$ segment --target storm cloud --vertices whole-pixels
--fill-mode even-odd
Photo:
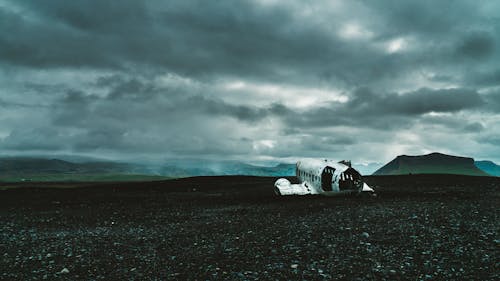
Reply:
[[[494,146],[499,125],[500,96],[499,55],[500,20],[496,12],[500,7],[495,2],[445,1],[320,1],[314,2],[290,1],[18,1],[0,0],[0,146],[5,154],[36,153],[73,154],[122,159],[138,157],[165,159],[171,157],[197,157],[283,161],[292,161],[299,157],[325,157],[363,162],[383,162],[399,154],[415,154],[436,151],[500,161],[500,154]]]

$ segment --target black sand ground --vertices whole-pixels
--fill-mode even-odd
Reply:
[[[498,280],[500,276],[500,250],[499,221],[500,177],[422,176],[367,177],[366,181],[377,189],[378,197],[305,197],[275,198],[272,192],[273,178],[239,177],[202,177],[155,183],[119,183],[67,189],[46,188],[47,184],[28,183],[13,189],[0,190],[0,280],[7,280],[306,280],[344,279],[349,280]]]

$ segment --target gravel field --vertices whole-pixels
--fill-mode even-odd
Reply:
[[[64,185],[28,183],[0,191],[0,280],[322,280],[500,280],[500,241],[499,228],[500,178],[434,175],[430,176],[393,176],[367,177],[366,181],[377,190],[378,197],[275,197],[271,189],[276,178],[240,177],[200,177],[161,182],[96,184],[89,186],[71,183]]]

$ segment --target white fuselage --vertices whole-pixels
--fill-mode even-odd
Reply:
[[[299,180],[300,184],[292,184],[286,179],[278,179],[275,183],[275,192],[280,195],[296,195],[315,194],[332,195],[342,193],[358,193],[364,191],[373,192],[373,190],[364,183],[360,174],[352,168],[344,164],[329,160],[306,160],[297,162],[296,167],[296,176]]]

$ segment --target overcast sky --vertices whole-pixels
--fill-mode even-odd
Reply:
[[[413,155],[436,151],[500,162],[500,1],[276,1],[272,0],[244,1],[102,1],[48,1],[0,0],[0,148],[3,155],[71,154],[120,159],[204,158],[291,161],[304,157],[351,159],[356,162],[385,162],[401,154]]]

